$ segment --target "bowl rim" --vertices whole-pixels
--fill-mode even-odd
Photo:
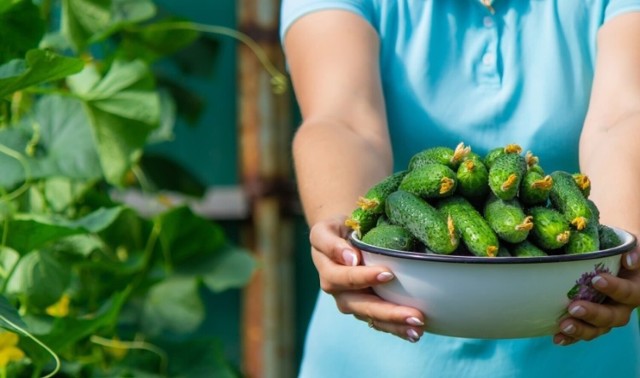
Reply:
[[[637,239],[635,235],[623,229],[616,227],[608,226],[614,230],[623,241],[620,245],[607,249],[591,252],[579,254],[566,254],[532,257],[486,257],[474,256],[450,255],[389,249],[375,246],[365,243],[358,238],[356,231],[351,232],[348,239],[351,244],[362,251],[411,260],[433,261],[451,263],[478,264],[517,264],[548,263],[567,262],[583,260],[589,260],[607,257],[622,254],[631,250],[637,246]]]

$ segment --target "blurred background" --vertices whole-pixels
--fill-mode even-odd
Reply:
[[[300,118],[286,74],[278,32],[280,0],[0,0],[0,88],[0,155],[3,243],[0,258],[2,285],[0,324],[7,334],[18,335],[10,344],[22,353],[0,365],[0,371],[9,376],[120,377],[294,377],[297,373],[305,331],[318,289],[317,275],[309,257],[308,232],[297,198],[291,164],[290,141]]]

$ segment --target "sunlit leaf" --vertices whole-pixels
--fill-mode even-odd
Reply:
[[[17,265],[7,284],[6,293],[13,295],[19,295],[20,298],[26,300],[28,305],[43,309],[57,301],[67,287],[70,281],[70,267],[64,265],[47,251],[41,250],[37,250],[22,256]]]
[[[17,0],[12,1],[4,0],[0,2],[0,64],[14,58],[21,58],[29,49],[36,48],[44,33],[45,27],[44,22],[40,16],[40,9],[29,0]]]
[[[15,59],[1,66],[0,67],[0,98],[17,91],[38,84],[61,79],[80,71],[84,64],[81,59],[62,56],[48,50],[34,49],[27,52],[24,60],[20,59]]]
[[[152,335],[159,335],[166,332],[177,334],[186,334],[195,331],[201,324],[205,317],[204,306],[198,292],[198,281],[191,277],[172,276],[152,287],[145,299],[143,312],[142,327]]]
[[[122,26],[146,20],[154,16],[156,12],[156,8],[152,0],[62,0],[62,31],[79,52],[92,42],[103,39],[121,28]]]
[[[158,126],[160,118],[160,102],[158,93],[153,88],[153,82],[148,66],[141,61],[126,62],[118,60],[113,63],[107,74],[91,88],[85,87],[78,94],[84,99],[86,108],[93,130],[103,172],[107,181],[115,185],[121,185],[125,174],[138,159],[149,135]]]

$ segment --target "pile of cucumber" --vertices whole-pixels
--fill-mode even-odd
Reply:
[[[374,185],[361,198],[345,224],[351,228],[363,242],[379,247],[403,251],[422,251],[428,253],[490,257],[512,256],[523,257],[586,253],[616,246],[622,242],[610,227],[600,223],[598,207],[589,199],[591,183],[585,174],[559,171],[546,174],[536,157],[530,151],[523,155],[521,146],[513,144],[493,149],[483,158],[461,142],[455,149],[442,146],[425,149],[412,157],[406,170],[396,172]]]

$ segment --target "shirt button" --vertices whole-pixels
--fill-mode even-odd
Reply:
[[[494,23],[493,19],[489,16],[485,16],[483,20],[483,23],[486,28],[490,28],[493,27]]]
[[[482,63],[486,66],[490,66],[494,64],[495,62],[495,58],[494,54],[490,53],[485,53],[482,57]]]

